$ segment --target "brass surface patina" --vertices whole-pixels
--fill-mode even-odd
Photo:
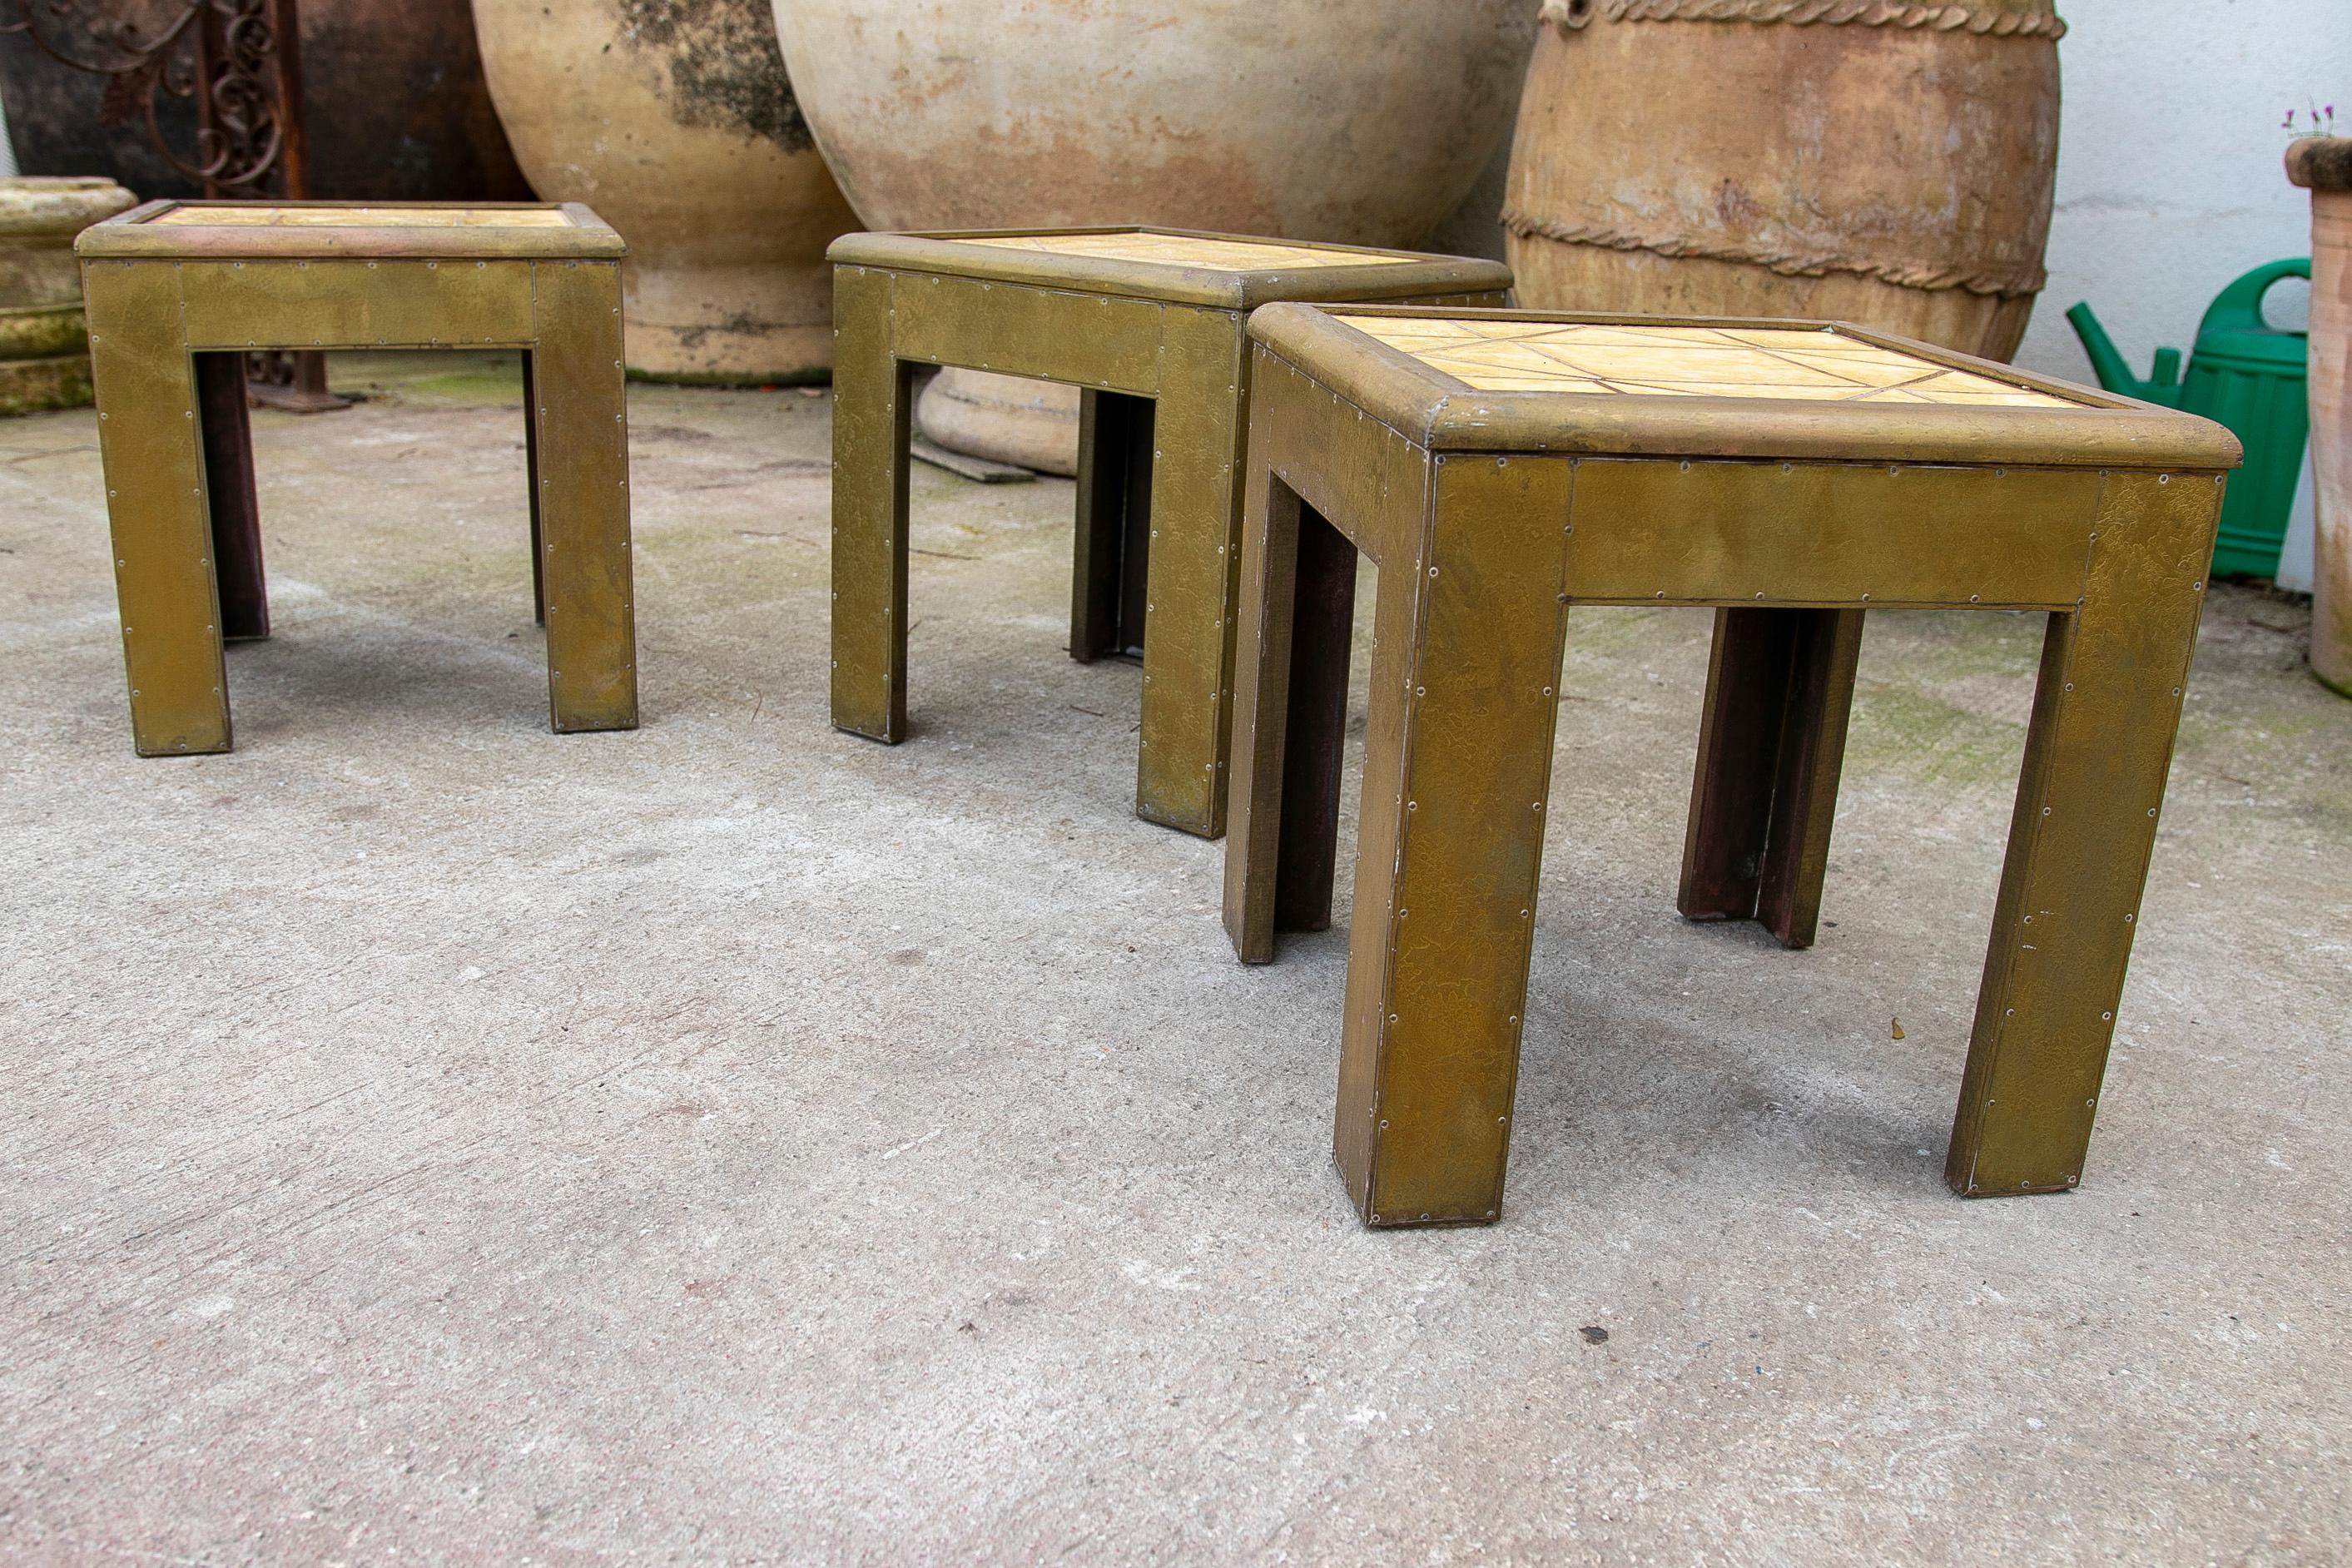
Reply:
[[[1135,810],[1146,819],[1212,838],[1224,831],[1244,444],[1249,419],[1248,312],[1268,300],[1500,303],[1510,276],[1500,263],[1134,227],[1118,229],[850,236],[835,242],[835,359],[832,715],[836,727],[892,744],[907,737],[908,427],[915,364],[955,365],[1075,384],[1083,389],[1070,653],[1082,662],[1141,648],[1144,683]]]
[[[1238,669],[1224,921],[1244,961],[1270,962],[1277,932],[1328,926],[1357,553],[1380,566],[1334,1150],[1352,1202],[1373,1226],[1490,1223],[1500,1211],[1569,605],[1665,604],[1717,606],[1715,685],[1729,661],[1768,662],[1815,703],[1776,691],[1744,736],[1712,728],[1700,752],[1684,894],[1733,879],[1811,935],[1859,617],[1866,608],[1946,607],[2046,611],[2045,648],[1946,1175],[1964,1196],[2067,1190],[2080,1182],[2169,764],[2233,437],[2212,423],[1843,325],[1275,306],[1255,315],[1241,615],[1254,652]],[[1769,650],[1727,637],[1728,616],[1759,608],[1809,612],[1755,632]],[[1770,824],[1767,865],[1738,862]]]
[[[142,756],[228,751],[232,742],[224,642],[268,635],[241,356],[252,349],[515,349],[523,352],[535,584],[546,629],[551,724],[558,732],[635,728],[637,720],[617,235],[585,207],[153,202],[84,231],[77,244],[84,279],[135,745]]]

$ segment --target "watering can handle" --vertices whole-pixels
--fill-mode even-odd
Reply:
[[[2311,272],[2310,258],[2284,258],[2252,269],[2228,285],[2213,300],[2199,328],[2200,340],[2212,332],[2259,332],[2270,331],[2262,316],[2262,301],[2273,286],[2289,277],[2309,279]]]

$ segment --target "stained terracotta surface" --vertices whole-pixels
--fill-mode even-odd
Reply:
[[[1506,138],[1537,24],[1534,0],[1433,0],[1378,5],[1346,0],[773,0],[777,36],[813,133],[866,226],[891,231],[1135,223],[1364,245],[1416,245],[1459,203]],[[1063,388],[1010,386],[982,372],[951,368],[930,384],[916,416],[924,434],[957,448],[1073,474],[1078,447],[1076,395]]]
[[[2047,0],[1990,0],[1941,6],[1752,0],[1562,0],[1551,6],[1528,73],[1503,215],[1522,301],[1536,308],[1605,312],[1798,317],[1848,321],[2003,361],[2014,353],[2042,282],[2058,145],[2060,23]]]
[[[2065,399],[1946,366],[1878,344],[1825,331],[1517,323],[1503,321],[1352,316],[1344,318],[1360,331],[1478,390],[1643,395],[1788,398],[1806,400],[2023,407],[2069,407]]]
[[[973,237],[963,243],[1087,257],[1242,272],[1298,268],[1383,265],[1394,259],[1391,256],[1357,250],[1221,237],[1132,231],[1107,234]]]
[[[2309,344],[2312,460],[2316,490],[2311,667],[2320,679],[2340,693],[2352,697],[2352,137],[2301,140],[2291,147],[2286,159],[2290,180],[2311,190],[2313,264]]]
[[[762,0],[476,0],[475,15],[490,89],[519,158],[541,198],[591,205],[630,245],[625,275],[628,364],[634,373],[663,379],[743,384],[822,380],[831,367],[831,284],[823,252],[833,237],[857,226],[818,154],[796,104]]]

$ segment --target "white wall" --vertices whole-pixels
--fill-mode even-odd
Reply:
[[[2158,343],[2188,349],[2204,307],[2226,282],[2255,264],[2309,252],[2307,197],[2285,181],[2280,162],[2288,138],[2278,127],[2287,107],[2335,102],[2340,129],[2352,129],[2352,0],[2059,0],[2071,30],[2060,44],[2064,93],[2056,210],[2047,259],[2051,277],[2019,357],[2021,365],[2084,381],[2092,375],[2063,312],[2076,300],[2088,300],[2138,374]],[[2272,294],[2273,321],[2301,325],[2302,286],[2286,283]]]

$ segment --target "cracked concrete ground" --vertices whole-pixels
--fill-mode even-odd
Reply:
[[[913,741],[889,751],[825,725],[827,403],[794,395],[637,388],[631,402],[645,728],[632,735],[550,735],[526,562],[520,416],[510,365],[421,358],[341,363],[381,395],[338,416],[256,419],[276,640],[233,650],[234,755],[141,762],[131,753],[91,415],[0,422],[0,1557],[29,1562],[2336,1563],[2352,1535],[2352,1209],[2344,1159],[2352,933],[2352,712],[2300,669],[2305,611],[2245,588],[2213,593],[2086,1184],[2071,1195],[1963,1204],[1940,1181],[2040,636],[2021,616],[1908,614],[1873,618],[1820,946],[1790,955],[1749,929],[1687,927],[1672,909],[1707,622],[1692,611],[1574,615],[1507,1213],[1491,1230],[1367,1234],[1328,1170],[1344,936],[1298,940],[1268,969],[1236,965],[1217,920],[1221,850],[1129,816],[1138,671],[1066,658],[1069,486],[980,487],[917,468]]]

